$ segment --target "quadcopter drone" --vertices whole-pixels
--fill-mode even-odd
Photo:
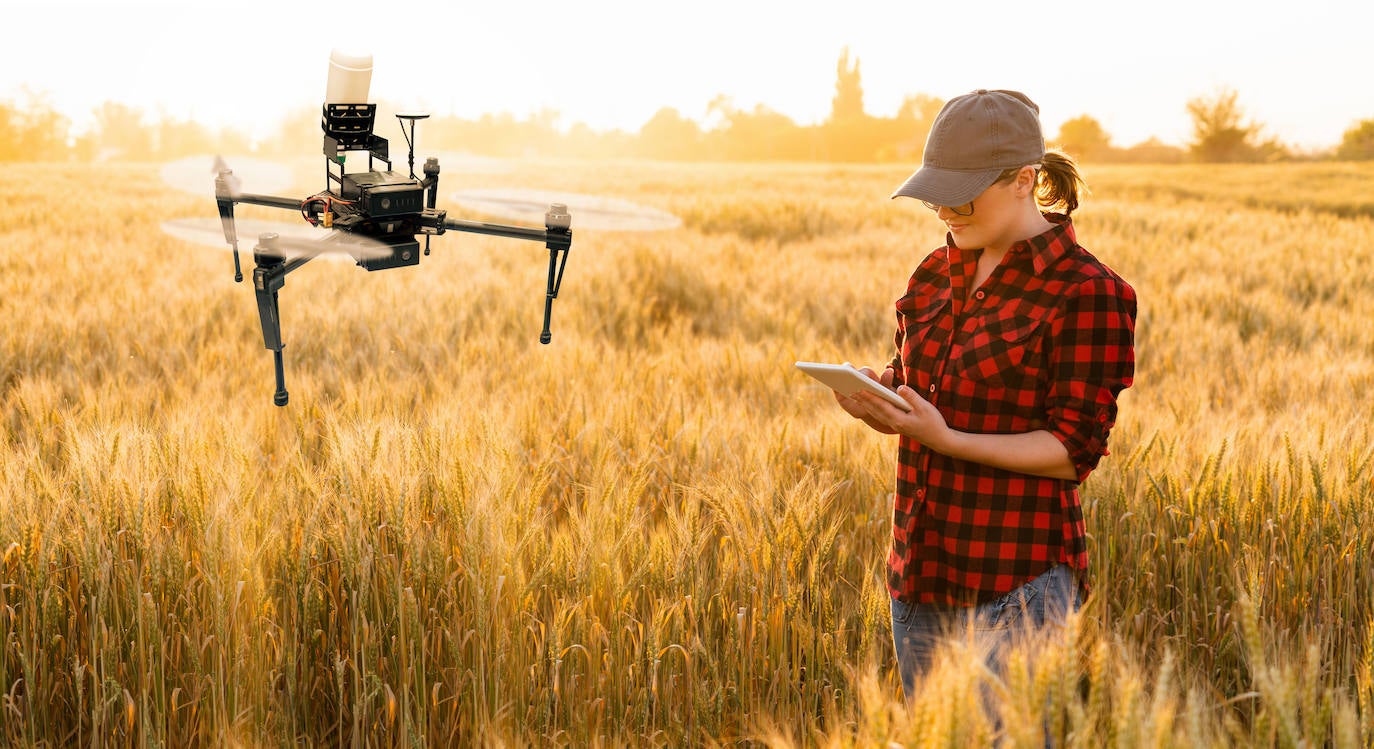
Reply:
[[[540,343],[549,344],[552,305],[559,292],[571,242],[570,217],[565,204],[549,204],[543,229],[455,219],[436,207],[440,169],[437,158],[428,158],[422,166],[423,179],[416,179],[414,164],[414,125],[428,114],[396,114],[409,148],[409,176],[392,170],[388,140],[373,134],[376,104],[365,103],[371,71],[371,56],[364,57],[365,70],[352,58],[339,65],[338,52],[331,58],[329,85],[321,120],[326,181],[324,190],[302,199],[243,193],[231,169],[218,159],[215,168],[215,197],[225,240],[233,249],[235,282],[243,281],[234,211],[236,203],[297,211],[308,224],[329,230],[318,238],[305,238],[268,231],[259,234],[253,253],[252,279],[266,348],[273,351],[276,383],[273,404],[284,407],[289,400],[285,386],[278,295],[287,274],[323,253],[345,253],[368,271],[418,265],[421,253],[417,235],[424,235],[424,255],[430,255],[430,238],[452,230],[543,242],[550,253]],[[345,172],[347,153],[366,152],[368,168],[362,172]]]

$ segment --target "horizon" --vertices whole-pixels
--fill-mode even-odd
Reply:
[[[683,15],[607,0],[567,10],[543,0],[499,7],[421,7],[413,14],[435,37],[431,42],[402,40],[396,32],[407,19],[327,25],[317,12],[247,0],[226,17],[209,4],[145,0],[107,5],[89,2],[23,4],[10,14],[18,28],[32,28],[0,49],[0,100],[22,106],[29,90],[70,121],[73,136],[89,130],[98,104],[108,100],[136,108],[153,120],[186,120],[264,140],[292,113],[321,101],[331,48],[372,52],[374,66],[369,100],[466,120],[503,113],[522,119],[546,110],[558,111],[560,130],[580,123],[594,130],[634,132],[665,106],[709,129],[711,101],[723,96],[741,110],[764,106],[806,127],[829,116],[838,59],[845,49],[860,65],[866,113],[891,118],[906,97],[925,94],[945,100],[977,88],[1014,88],[1039,103],[1046,137],[1051,139],[1064,121],[1086,114],[1098,120],[1118,148],[1152,139],[1180,147],[1192,137],[1186,101],[1232,88],[1247,119],[1292,148],[1308,152],[1337,146],[1345,130],[1374,115],[1374,90],[1335,90],[1349,71],[1374,69],[1374,53],[1359,43],[1359,31],[1374,9],[1347,2],[1311,2],[1295,17],[1288,3],[1248,5],[1243,13],[1169,0],[1137,18],[1077,1],[1063,5],[1053,20],[1014,2],[994,2],[978,20],[984,27],[969,35],[957,10],[864,0],[842,15],[817,4],[706,2]],[[156,15],[160,33],[141,40],[106,31],[142,14]],[[350,1],[330,5],[331,17],[376,15],[374,6]],[[318,38],[254,53],[253,37],[273,39]],[[1073,60],[1077,70],[1049,68],[1058,60]],[[41,32],[61,27],[61,44]]]

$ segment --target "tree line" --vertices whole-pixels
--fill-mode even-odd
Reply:
[[[923,93],[907,97],[892,117],[872,116],[865,111],[859,60],[844,50],[837,61],[835,88],[830,115],[821,124],[804,125],[762,104],[742,109],[723,95],[709,102],[705,125],[668,106],[659,110],[635,132],[597,131],[581,123],[561,128],[559,112],[545,109],[522,118],[505,112],[467,119],[449,115],[433,117],[422,126],[424,149],[464,151],[489,156],[565,156],[595,158],[642,158],[684,161],[733,161],[912,162],[920,159],[926,136],[944,100]],[[164,118],[151,122],[143,111],[119,102],[105,102],[94,113],[95,124],[89,132],[72,135],[69,121],[41,95],[26,91],[22,102],[0,102],[0,161],[37,161],[166,160],[210,152],[300,155],[319,149],[319,109],[309,106],[287,115],[273,135],[255,144],[246,134],[230,129],[213,129],[192,121]],[[1321,153],[1300,153],[1265,134],[1263,125],[1248,118],[1234,89],[1224,89],[1186,101],[1193,134],[1185,146],[1169,145],[1154,138],[1126,147],[1117,146],[1099,121],[1086,113],[1064,122],[1051,142],[1083,162],[1170,163],[1262,162],[1307,159],[1374,160],[1374,118],[1357,122],[1344,133],[1341,143]],[[385,136],[383,125],[395,107],[380,103],[377,131]]]

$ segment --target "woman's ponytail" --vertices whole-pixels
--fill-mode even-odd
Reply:
[[[1044,155],[1036,189],[1037,202],[1043,207],[1052,209],[1061,205],[1067,216],[1079,206],[1079,192],[1080,186],[1087,193],[1086,183],[1082,180],[1074,160],[1064,152],[1053,149],[1047,151]]]

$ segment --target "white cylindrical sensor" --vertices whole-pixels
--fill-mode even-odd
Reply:
[[[368,103],[368,95],[373,62],[371,54],[350,53],[335,49],[331,51],[325,103],[356,104]]]

